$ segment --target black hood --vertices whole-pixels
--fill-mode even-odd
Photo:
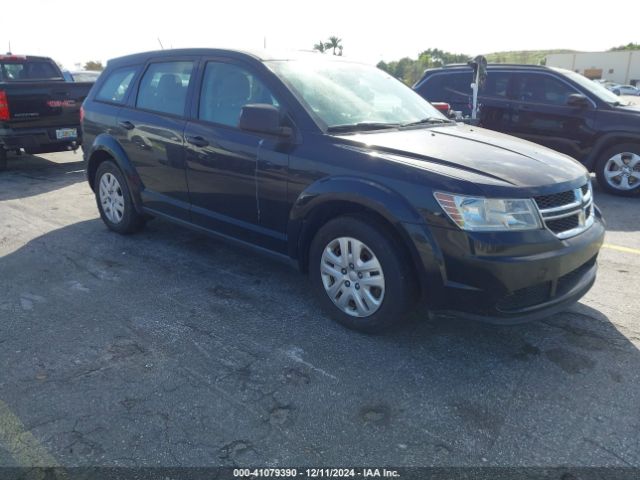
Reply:
[[[459,173],[459,178],[469,179],[471,173],[474,182],[511,187],[538,188],[561,184],[573,183],[587,178],[588,172],[579,162],[565,155],[539,145],[510,136],[481,128],[458,124],[439,127],[375,132],[344,136],[343,140],[360,143],[359,148],[374,152],[378,155],[409,164],[419,169],[435,171],[457,177],[456,169]]]

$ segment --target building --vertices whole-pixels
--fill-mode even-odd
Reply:
[[[640,50],[630,50],[628,51],[603,52],[568,53],[562,54],[549,54],[546,58],[546,65],[549,66],[563,68],[580,73],[591,79],[602,79],[621,84],[640,85]]]

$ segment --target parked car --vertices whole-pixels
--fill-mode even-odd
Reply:
[[[0,171],[7,167],[7,152],[24,150],[28,153],[42,153],[77,149],[81,141],[80,122],[80,107],[93,84],[87,83],[66,83],[57,64],[49,58],[45,57],[10,55],[0,55]]]
[[[194,49],[143,53],[111,60],[84,104],[84,155],[89,183],[94,192],[101,218],[110,230],[125,234],[139,229],[149,216],[160,217],[291,261],[310,275],[310,286],[327,312],[346,327],[372,332],[397,324],[420,300],[434,310],[456,310],[478,319],[508,323],[537,319],[566,308],[585,294],[595,281],[597,256],[605,234],[602,218],[595,204],[587,170],[568,156],[512,137],[450,121],[409,88],[375,67],[312,54],[274,55],[225,50]]]
[[[619,95],[623,95],[640,96],[640,90],[634,86],[630,85],[616,85],[610,88],[610,89],[614,94]]]
[[[630,105],[600,85],[575,72],[551,67],[525,65],[495,65],[487,66],[488,76],[478,95],[481,105],[480,122],[483,127],[527,139],[566,154],[580,161],[591,171],[595,171],[600,185],[608,192],[621,195],[640,195],[640,106]],[[457,65],[428,70],[413,88],[428,101],[442,101],[451,104],[452,109],[469,113],[470,85],[472,81],[471,68],[465,65]]]
[[[101,72],[93,71],[89,71],[83,70],[75,71],[63,70],[62,72],[64,77],[67,82],[88,82],[95,83],[97,80]]]

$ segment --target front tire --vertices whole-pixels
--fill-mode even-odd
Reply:
[[[603,152],[596,165],[596,175],[600,186],[606,191],[613,194],[623,196],[635,196],[640,194],[640,144],[629,143],[617,145]]]
[[[332,318],[348,328],[367,333],[376,333],[399,325],[415,303],[415,284],[411,269],[401,247],[393,238],[385,227],[364,217],[344,216],[329,221],[317,232],[310,246],[309,271],[312,288],[322,308]]]
[[[0,147],[0,171],[3,171],[7,169],[8,159],[8,154],[6,150],[3,149],[5,148]]]
[[[122,173],[118,167],[113,161],[108,160],[101,163],[98,168],[95,177],[95,191],[96,199],[101,218],[108,228],[120,234],[127,234],[132,233],[140,229],[144,223],[144,217],[137,212],[133,203],[130,191],[126,181]]]

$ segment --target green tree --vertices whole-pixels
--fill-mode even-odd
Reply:
[[[423,57],[429,59],[430,67],[438,67],[449,64],[454,63],[465,63],[471,59],[470,55],[463,54],[459,54],[448,52],[436,48],[434,49],[428,49],[422,52],[419,56],[419,58]]]
[[[378,67],[407,84],[412,85],[420,79],[427,68],[439,67],[451,63],[463,63],[470,60],[470,56],[463,54],[457,54],[437,49],[427,49],[422,52],[415,61],[407,56],[397,61],[386,62],[382,61],[377,64]]]
[[[342,40],[336,36],[330,36],[328,40],[325,44],[325,50],[327,50],[332,49],[333,55],[337,55],[341,56],[343,48],[342,44]]]
[[[84,66],[84,70],[93,71],[103,71],[104,67],[100,61],[87,61]]]
[[[636,43],[629,43],[629,44],[611,48],[609,51],[619,51],[636,50],[640,50],[640,44]]]
[[[325,42],[321,41],[318,43],[317,43],[313,46],[313,50],[316,50],[320,52],[320,53],[324,53],[326,50]]]

